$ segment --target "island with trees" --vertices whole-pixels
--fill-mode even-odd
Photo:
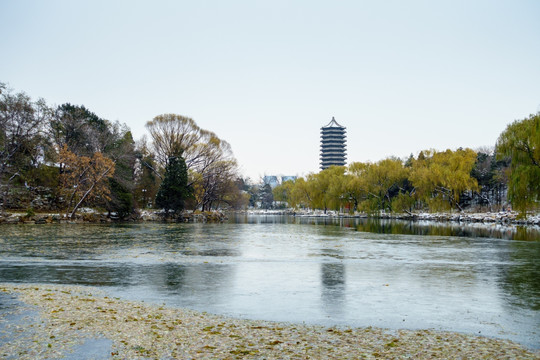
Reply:
[[[334,210],[344,214],[405,214],[409,216],[422,212],[452,211],[458,213],[472,209],[488,212],[514,210],[525,219],[528,213],[537,214],[540,207],[540,113],[513,122],[501,133],[493,149],[477,151],[467,148],[443,151],[428,149],[404,159],[392,157],[375,162],[353,162],[346,166],[336,166],[283,183],[274,188],[251,184],[240,175],[230,144],[211,131],[200,128],[193,119],[175,114],[158,115],[146,124],[148,135],[136,141],[127,125],[101,118],[83,105],[64,104],[50,107],[43,99],[33,100],[26,93],[10,90],[6,84],[0,83],[0,206],[2,222],[34,221],[39,222],[81,219],[92,221],[136,220],[141,218],[141,210],[152,209],[159,211],[163,219],[184,220],[186,209],[191,214],[217,210],[239,210],[259,205],[267,209],[286,206],[292,209]],[[24,216],[12,217],[12,212],[22,212]],[[88,208],[100,210],[90,213],[84,211]],[[39,213],[59,215],[39,217]]]

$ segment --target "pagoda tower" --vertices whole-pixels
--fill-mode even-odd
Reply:
[[[331,166],[345,166],[346,162],[346,128],[342,126],[332,117],[332,119],[329,124],[321,128],[321,143],[320,168],[323,170]]]

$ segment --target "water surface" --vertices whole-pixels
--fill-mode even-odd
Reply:
[[[0,282],[53,283],[100,286],[117,296],[245,318],[350,326],[375,326],[393,328],[430,328],[478,334],[515,340],[532,348],[540,348],[540,241],[511,240],[516,229],[485,228],[475,235],[464,227],[448,227],[400,222],[371,222],[357,219],[339,220],[244,216],[223,224],[33,225],[0,226]],[[526,237],[537,238],[534,231],[525,230]]]

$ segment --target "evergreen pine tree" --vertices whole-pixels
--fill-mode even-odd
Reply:
[[[156,196],[156,205],[164,209],[167,215],[171,209],[175,214],[184,209],[185,200],[191,196],[191,191],[188,185],[188,179],[186,163],[182,156],[177,157],[170,157],[165,170],[165,175]]]

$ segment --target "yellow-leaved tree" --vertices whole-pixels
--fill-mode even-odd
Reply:
[[[68,202],[68,206],[67,210],[70,218],[73,218],[77,210],[83,203],[101,199],[105,200],[109,199],[110,192],[107,179],[113,176],[115,169],[115,165],[114,161],[104,156],[99,152],[95,152],[92,157],[82,156],[78,156],[69,150],[66,144],[60,151],[61,174],[60,178],[62,191]]]
[[[432,150],[424,151],[419,154],[418,158],[413,161],[410,175],[410,179],[418,194],[419,198],[425,201],[431,210],[441,210],[447,208],[456,208],[461,211],[463,210],[459,203],[461,194],[467,190],[478,191],[478,183],[471,175],[477,156],[476,152],[470,149],[460,149],[455,151],[449,150],[439,152]]]
[[[358,210],[360,203],[366,199],[368,194],[368,185],[366,181],[365,173],[370,165],[369,163],[354,162],[349,165],[344,181],[344,194],[352,204],[351,212],[355,212]]]
[[[401,186],[407,179],[407,172],[401,160],[393,158],[387,158],[373,164],[367,164],[362,174],[362,178],[366,185],[367,194],[367,198],[362,205],[363,209],[368,212],[387,211],[392,211],[392,202],[394,197],[400,193]]]

